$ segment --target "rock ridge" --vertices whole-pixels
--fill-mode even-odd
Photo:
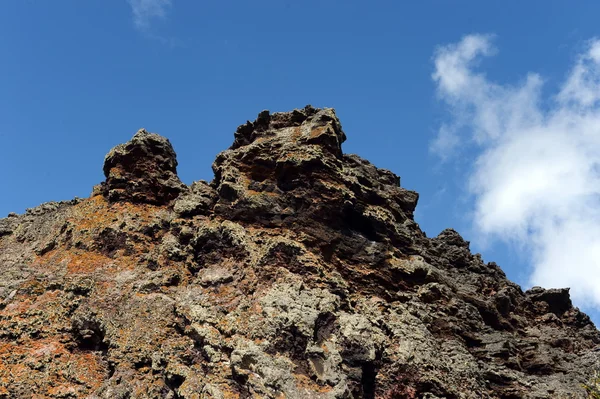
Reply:
[[[587,398],[582,386],[600,366],[600,334],[587,315],[572,306],[568,289],[521,288],[510,281],[495,263],[484,263],[457,231],[448,229],[429,239],[413,219],[419,194],[401,187],[399,177],[341,149],[346,136],[334,109],[306,107],[288,112],[261,111],[256,119],[237,127],[231,147],[217,155],[213,165],[214,179],[185,185],[178,179],[176,154],[168,139],[142,129],[128,142],[114,147],[104,161],[105,181],[95,187],[90,198],[48,203],[0,221],[0,398],[265,398],[500,399]]]

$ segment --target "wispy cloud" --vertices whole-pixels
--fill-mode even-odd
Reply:
[[[473,220],[475,229],[484,237],[517,243],[518,247],[530,254],[533,267],[530,284],[548,287],[571,286],[573,299],[579,304],[600,306],[600,40],[594,39],[589,41],[584,52],[580,54],[557,93],[552,98],[543,98],[541,89],[544,82],[538,74],[530,73],[518,84],[504,85],[493,82],[484,73],[478,72],[479,62],[483,57],[494,55],[493,36],[468,35],[459,42],[438,48],[434,56],[435,71],[432,78],[436,84],[439,97],[447,106],[449,118],[440,128],[438,136],[431,144],[432,151],[449,160],[463,148],[469,148],[460,155],[475,154],[467,188],[474,198]]]
[[[133,17],[133,21],[137,29],[145,33],[151,33],[151,25],[154,20],[166,18],[168,8],[172,6],[172,0],[127,0],[132,9]]]

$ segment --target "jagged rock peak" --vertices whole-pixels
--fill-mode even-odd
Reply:
[[[235,149],[252,143],[258,140],[263,141],[270,139],[283,139],[298,144],[320,144],[341,156],[341,145],[346,138],[334,109],[330,108],[318,109],[308,105],[302,109],[295,109],[290,112],[280,112],[272,114],[267,110],[260,112],[256,120],[239,126],[235,134],[235,140],[230,149]]]
[[[272,114],[263,110],[254,122],[248,122],[237,129],[233,146],[218,155],[213,167],[215,178],[212,184],[219,196],[213,211],[232,219],[256,222],[270,226],[293,226],[314,238],[316,245],[334,249],[333,241],[342,242],[335,238],[343,232],[361,234],[375,241],[407,242],[411,231],[417,228],[412,216],[418,199],[417,193],[401,188],[399,177],[389,171],[378,168],[357,156],[343,154],[341,146],[346,137],[334,110],[330,108],[316,109],[311,106],[289,112]],[[329,231],[323,236],[314,230],[317,225],[320,232]]]
[[[185,189],[185,185],[180,181],[177,175],[177,161],[175,152],[169,140],[155,133],[150,133],[144,129],[140,129],[128,143],[118,145],[109,151],[105,158],[103,170],[107,180],[101,185],[100,192],[110,201],[124,201],[155,204],[159,205],[168,203],[177,196]]]
[[[107,154],[105,165],[106,180],[89,199],[47,203],[0,221],[0,399],[42,397],[50,399],[176,398],[401,399],[528,399],[588,397],[583,387],[600,367],[600,333],[587,316],[572,306],[568,289],[533,288],[525,292],[509,280],[498,266],[470,252],[469,243],[451,228],[429,239],[412,218],[419,195],[400,186],[399,176],[340,150],[344,135],[333,110],[308,107],[287,113],[261,113],[257,120],[238,128],[233,147],[219,154],[214,164],[215,180],[184,186],[176,176],[176,156],[168,140],[143,130]]]

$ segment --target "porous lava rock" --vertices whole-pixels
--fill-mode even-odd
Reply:
[[[176,155],[169,140],[157,134],[148,132],[144,129],[140,129],[129,142],[115,146],[106,156],[103,169],[106,180],[101,187],[102,194],[110,201],[127,201],[160,205],[168,203],[178,196],[180,192],[184,191],[185,187],[178,178],[176,169],[177,165]]]
[[[399,177],[341,149],[346,136],[334,110],[309,107],[283,113],[261,112],[256,120],[238,127],[231,147],[218,155],[213,165],[215,180],[184,185],[176,176],[176,155],[167,139],[141,129],[129,142],[111,149],[104,163],[105,180],[88,199],[48,203],[0,221],[0,398],[168,398],[172,399],[229,398],[501,399],[586,398],[583,385],[600,365],[600,334],[586,315],[573,307],[567,289],[523,289],[508,280],[496,263],[486,263],[455,230],[449,229],[430,239],[421,231],[413,216],[419,195],[401,187]]]

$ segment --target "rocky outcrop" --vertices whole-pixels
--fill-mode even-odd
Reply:
[[[165,138],[153,133],[149,133],[144,129],[140,129],[129,142],[114,147],[106,156],[103,169],[106,180],[98,190],[110,201],[127,201],[160,205],[167,204],[181,193],[186,188],[178,178],[176,169],[177,165],[176,155],[169,141]]]
[[[400,178],[354,155],[343,154],[341,146],[346,137],[334,110],[308,107],[284,113],[261,112],[256,120],[238,127],[231,147],[216,157],[214,181],[183,185],[176,176],[176,156],[168,140],[143,130],[107,155],[104,168],[106,179],[88,199],[46,204],[0,221],[0,398],[13,398],[437,398],[586,398],[582,386],[599,366],[600,335],[588,317],[572,306],[567,289],[521,288],[508,280],[497,264],[484,262],[455,230],[447,229],[434,238],[427,238],[412,217],[419,195],[400,186]]]

